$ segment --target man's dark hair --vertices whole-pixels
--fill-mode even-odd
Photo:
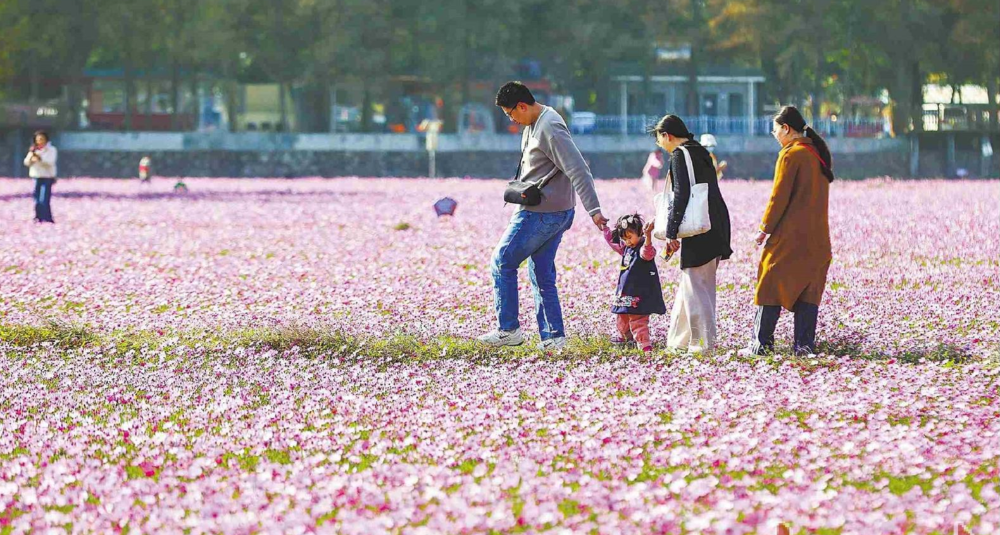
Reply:
[[[39,130],[35,132],[34,133],[33,138],[36,136],[41,135],[45,137],[47,143],[51,140],[49,133],[45,130]]]
[[[536,102],[530,90],[522,83],[518,81],[511,81],[503,85],[498,91],[496,98],[496,105],[505,108],[513,108],[522,102],[528,105],[532,105]]]

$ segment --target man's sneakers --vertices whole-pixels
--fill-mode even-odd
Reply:
[[[519,327],[512,331],[505,331],[497,329],[479,337],[478,341],[494,346],[516,346],[521,345],[524,341],[524,335]],[[558,351],[563,349],[567,344],[567,339],[564,337],[556,337],[541,342],[537,347],[540,351]]]
[[[494,346],[514,346],[521,345],[524,340],[524,335],[519,327],[511,331],[505,331],[497,329],[479,337],[478,341]]]
[[[563,349],[567,345],[567,341],[566,337],[556,337],[545,340],[538,344],[537,348],[542,351],[559,351]]]

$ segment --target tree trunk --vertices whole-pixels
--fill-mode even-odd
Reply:
[[[803,97],[804,89],[802,85],[794,74],[792,74],[791,78],[787,83],[787,88],[789,92],[789,100],[792,104],[794,106],[800,109],[803,109]],[[790,70],[791,73],[797,73],[801,72],[798,55],[797,55],[792,58],[792,66]]]
[[[280,81],[279,84],[279,101],[280,119],[279,124],[281,132],[288,132],[286,97],[286,85],[284,81]]]
[[[699,47],[702,35],[701,28],[702,23],[701,8],[701,0],[691,0],[692,23],[693,27],[692,31],[690,59],[688,63],[687,98],[687,113],[692,119],[696,116],[700,115],[698,90],[698,75],[700,58]]]
[[[309,132],[326,132],[330,131],[330,87],[325,75],[311,82],[308,86],[305,97],[308,107],[316,112],[307,114],[303,118],[303,124],[299,125],[299,130]]]
[[[146,84],[146,107],[145,111],[146,129],[149,130],[153,130],[153,93],[154,87],[152,78],[147,71]]]
[[[890,84],[889,91],[892,107],[892,124],[895,135],[901,135],[910,131],[909,125],[911,105],[911,94],[912,88],[908,81],[906,69],[900,62],[897,62],[895,70],[895,78],[894,83]]]
[[[279,123],[276,129],[280,129],[284,133],[288,130],[287,118],[286,95],[286,78],[285,74],[287,66],[283,65],[279,63],[276,67],[277,75],[274,77],[278,79],[279,87]],[[274,24],[275,34],[283,37],[285,24],[284,21],[284,9],[276,3],[272,5],[275,10]]]
[[[914,131],[919,132],[923,132],[923,74],[921,71],[919,62],[915,60],[910,64],[911,84],[911,103],[910,112],[913,125]]]
[[[171,118],[170,120],[171,130],[175,131],[179,130],[179,126],[178,122],[180,110],[180,71],[179,66],[176,60],[173,60],[171,68]]]
[[[123,126],[125,131],[131,131],[133,127],[132,121],[132,117],[134,109],[135,93],[134,75],[131,66],[131,61],[127,58],[124,63],[124,78],[125,88],[124,111],[124,119]]]
[[[75,75],[72,76],[68,85],[67,106],[69,116],[65,127],[70,130],[78,130],[80,126],[79,121],[81,100],[80,95],[80,86],[79,81]]]
[[[989,120],[990,129],[994,132],[1000,131],[1000,104],[998,104],[998,85],[1000,85],[1000,79],[995,78],[993,75],[988,75],[986,84],[989,102],[988,107],[990,119]]]
[[[68,95],[68,107],[70,116],[66,126],[72,130],[79,130],[81,126],[80,116],[87,111],[82,109],[85,92],[85,87],[81,79],[81,75],[93,48],[96,35],[92,27],[92,19],[86,16],[87,10],[91,6],[84,2],[69,2],[65,14],[71,22],[67,29],[67,34],[70,38],[68,42],[71,48],[66,70],[69,74]]]
[[[228,79],[223,84],[223,91],[226,109],[228,124],[228,128],[230,132],[237,132],[237,124],[238,106],[237,101],[239,89],[237,83]]]
[[[692,48],[691,62],[689,64],[687,87],[687,113],[689,117],[693,118],[700,115],[697,74],[697,69],[695,61],[695,53]]]
[[[315,132],[331,132],[330,116],[331,104],[331,91],[330,93],[331,84],[328,77],[325,75],[320,78],[320,82],[318,90],[318,99],[319,105],[317,109],[322,111],[322,113],[317,113],[318,120],[316,124]]]
[[[33,53],[29,62],[29,83],[30,87],[29,92],[29,98],[30,102],[34,103],[38,101],[40,97],[40,80],[41,76],[39,66],[39,62]]]
[[[586,63],[586,71],[587,75],[583,78],[584,82],[584,86],[590,88],[588,92],[595,92],[593,100],[589,98],[586,101],[589,108],[584,111],[591,111],[597,113],[604,113],[612,111],[608,109],[609,104],[608,94],[613,92],[611,79],[602,79],[593,72]]]
[[[368,81],[366,79],[363,83],[363,96],[360,123],[361,132],[369,132],[371,129],[372,118],[371,113],[371,95]]]
[[[642,115],[649,115],[651,110],[650,99],[651,90],[650,88],[651,82],[650,78],[651,70],[651,66],[648,59],[642,62],[642,70],[640,86],[640,103],[639,110]]]
[[[192,123],[188,126],[188,130],[195,131],[199,128],[200,106],[197,73],[193,72],[192,71],[190,81],[191,103],[191,111]]]
[[[822,51],[818,50],[816,60],[816,69],[814,75],[811,99],[811,120],[815,129],[821,116],[821,100],[823,91],[822,84],[824,69]]]
[[[460,114],[461,107],[465,105],[470,99],[471,56],[472,52],[472,41],[469,22],[469,0],[463,1],[464,18],[463,23],[463,60],[461,76],[461,95],[458,110],[456,117]]]
[[[450,132],[457,132],[462,109],[463,105],[455,103],[464,102],[465,97],[462,96],[462,87],[457,88],[452,84],[445,88],[443,92],[443,98],[446,103],[450,103],[441,110],[441,115],[437,118],[443,121],[443,126]]]
[[[171,111],[170,126],[171,130],[176,131],[180,129],[179,121],[180,107],[180,66],[181,62],[180,58],[186,42],[185,37],[185,27],[190,4],[180,0],[176,0],[172,3],[173,27],[171,31],[173,35],[171,55]]]
[[[892,103],[891,115],[892,131],[895,136],[903,135],[909,131],[909,117],[906,111],[906,104],[901,98],[897,98],[898,92],[889,91],[889,95]]]

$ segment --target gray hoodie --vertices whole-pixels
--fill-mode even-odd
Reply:
[[[522,143],[523,151],[519,181],[536,183],[550,176],[542,190],[542,202],[534,207],[521,205],[521,209],[537,212],[553,212],[569,210],[575,207],[578,194],[589,215],[593,215],[601,211],[599,200],[594,185],[594,180],[588,165],[573,141],[566,124],[560,115],[550,107],[545,106],[534,124],[526,127],[522,133]]]

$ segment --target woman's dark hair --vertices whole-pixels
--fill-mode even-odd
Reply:
[[[496,98],[496,105],[505,108],[513,108],[522,102],[528,105],[532,105],[536,102],[530,90],[522,83],[518,81],[512,81],[504,84],[498,91]]]
[[[49,133],[45,130],[39,130],[34,132],[33,137],[33,138],[36,137],[40,135],[45,137],[46,142],[49,142],[51,139]]]
[[[612,231],[612,243],[621,243],[621,239],[627,230],[631,230],[641,236],[643,233],[644,222],[642,216],[638,213],[634,213],[619,217]]]
[[[663,117],[653,126],[649,129],[649,133],[654,136],[659,132],[669,134],[676,137],[694,139],[694,134],[689,131],[681,118],[672,114],[668,114]]]
[[[777,124],[786,125],[797,132],[805,134],[808,138],[812,140],[817,152],[822,160],[821,165],[821,170],[831,183],[834,179],[832,156],[824,139],[812,128],[806,125],[805,120],[798,109],[793,106],[784,106],[777,115],[774,116],[774,120]]]

